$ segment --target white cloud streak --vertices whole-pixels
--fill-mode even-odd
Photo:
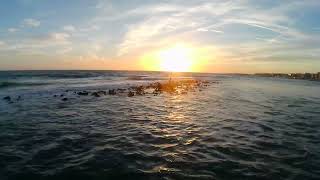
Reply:
[[[26,19],[24,19],[23,24],[23,26],[31,27],[35,28],[33,27],[36,27],[40,26],[41,22],[38,20],[30,18]]]
[[[72,25],[67,25],[63,27],[63,30],[70,32],[75,32],[76,30],[76,28]]]
[[[15,28],[10,28],[9,27],[8,32],[13,33],[19,31],[19,29]]]

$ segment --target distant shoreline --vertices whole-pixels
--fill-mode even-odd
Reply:
[[[282,73],[258,73],[254,74],[254,76],[263,77],[282,78],[291,79],[305,80],[314,81],[320,81],[320,72],[316,73],[292,73],[288,74]]]

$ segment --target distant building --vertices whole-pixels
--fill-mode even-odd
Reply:
[[[291,73],[291,78],[294,79],[304,79],[304,74],[298,73],[293,73],[292,75]]]
[[[305,73],[304,78],[305,79],[312,79],[312,74],[310,73]]]
[[[313,80],[317,80],[317,78],[318,74],[311,74],[311,79]]]
[[[320,80],[320,72],[316,73],[294,73],[290,74],[276,73],[259,73],[255,74],[256,76],[267,77],[285,78],[295,79],[299,79],[314,80]]]

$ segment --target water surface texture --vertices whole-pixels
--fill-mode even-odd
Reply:
[[[130,97],[124,96],[104,96],[100,97],[71,95],[67,90],[104,90],[124,87],[156,81],[165,81],[168,75],[164,73],[104,71],[17,71],[13,72],[0,72],[0,180],[13,179],[219,179],[320,179],[320,83],[309,81],[250,77],[246,76],[205,74],[183,74],[181,78],[194,78],[220,82],[201,90],[181,95],[162,94],[158,96],[151,95]],[[68,101],[62,101],[61,95],[69,97]],[[10,96],[12,102],[2,99],[6,96]]]

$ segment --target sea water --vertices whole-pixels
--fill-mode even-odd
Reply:
[[[298,179],[320,179],[320,83],[313,81],[295,80],[236,75],[186,73],[174,78],[192,78],[220,82],[203,89],[178,95],[164,93],[158,96],[150,95],[129,97],[125,96],[76,96],[72,91],[108,90],[159,81],[167,81],[171,74],[156,72],[96,71],[4,71],[0,74],[0,180],[13,179]],[[10,101],[2,98],[10,95]],[[62,97],[68,97],[68,101],[62,101]]]

